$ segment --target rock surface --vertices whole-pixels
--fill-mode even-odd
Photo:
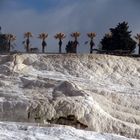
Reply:
[[[111,134],[96,133],[91,131],[88,131],[78,130],[72,127],[64,126],[48,125],[50,126],[40,127],[36,126],[33,124],[27,124],[27,123],[23,125],[24,124],[14,123],[2,123],[1,121],[0,126],[0,140],[131,140],[128,138]],[[133,140],[137,140],[135,139],[130,139]]]
[[[42,123],[46,123],[68,125],[77,128],[99,132],[119,134],[127,137],[140,139],[140,58],[132,58],[116,56],[102,55],[97,54],[91,55],[76,55],[72,54],[64,55],[28,54],[16,54],[14,55],[1,55],[0,58],[0,120],[3,121]]]

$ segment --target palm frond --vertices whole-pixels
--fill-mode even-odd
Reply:
[[[58,33],[53,37],[56,39],[62,39],[66,38],[66,35],[63,33]]]

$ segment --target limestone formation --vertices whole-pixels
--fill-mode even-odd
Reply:
[[[80,129],[90,130],[98,132],[119,134],[127,137],[140,139],[140,58],[135,58],[116,56],[103,55],[95,54],[91,55],[83,54],[85,55],[63,54],[58,55],[34,54],[15,54],[13,55],[1,55],[0,58],[0,120],[5,121],[39,123],[46,123],[68,125]]]

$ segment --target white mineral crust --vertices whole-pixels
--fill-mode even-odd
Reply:
[[[0,121],[5,123],[0,123],[0,139],[4,139],[13,140],[22,138],[23,139],[29,134],[30,139],[50,139],[70,140],[79,139],[88,140],[99,139],[116,140],[125,139],[125,138],[109,134],[100,134],[103,133],[110,133],[132,138],[140,139],[140,58],[135,58],[104,55],[96,54],[90,55],[86,54],[82,55],[66,54],[59,55],[33,54],[16,54],[12,55],[0,55]],[[18,123],[11,124],[7,122],[22,122],[25,127],[27,127],[26,123],[51,124],[55,124],[71,126],[71,127],[46,127],[40,128],[41,127],[28,126],[27,131],[21,130],[21,132]],[[87,130],[93,131],[95,132],[86,132]],[[84,130],[77,130],[82,129]]]

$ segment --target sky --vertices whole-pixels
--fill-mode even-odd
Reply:
[[[128,22],[133,35],[140,32],[140,0],[0,0],[0,26],[2,26],[2,33],[13,33],[18,37],[16,42],[18,50],[23,50],[22,42],[24,39],[23,34],[28,31],[32,32],[34,36],[31,41],[32,41],[32,46],[40,48],[41,44],[39,39],[37,39],[38,33],[45,32],[49,34],[47,41],[48,46],[47,47],[47,51],[54,52],[58,52],[58,41],[54,39],[54,35],[58,32],[64,32],[68,37],[64,40],[63,47],[63,51],[65,51],[65,46],[68,41],[71,40],[70,33],[77,31],[81,33],[79,40],[80,44],[78,50],[81,53],[89,51],[89,46],[87,43],[85,46],[85,42],[88,41],[87,32],[96,32],[97,36],[95,40],[97,48],[99,43],[102,38],[103,38],[104,34],[109,32],[109,28],[115,27],[119,22],[127,21]]]

